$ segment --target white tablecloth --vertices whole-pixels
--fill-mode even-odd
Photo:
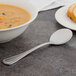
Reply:
[[[48,6],[42,9],[41,11],[43,11],[56,8],[62,6],[69,5],[75,3],[76,3],[76,0],[55,0],[55,2],[54,2]]]

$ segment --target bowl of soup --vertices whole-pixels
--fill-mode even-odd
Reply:
[[[25,0],[1,0],[0,3],[0,43],[8,42],[9,41],[17,37],[23,33],[29,25],[30,23],[34,21],[38,14],[38,10],[34,5],[29,2],[28,2]]]

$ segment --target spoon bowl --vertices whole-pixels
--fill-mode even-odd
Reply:
[[[57,45],[63,44],[67,42],[72,38],[73,34],[71,30],[67,29],[61,29],[53,33],[51,37],[50,38],[50,42],[52,42],[52,44]]]

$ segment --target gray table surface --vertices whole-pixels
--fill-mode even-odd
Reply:
[[[30,25],[27,29],[22,35],[15,39],[7,43],[1,44],[0,45],[0,76],[76,76],[76,32],[74,31],[73,30],[74,35],[72,39],[67,43],[65,45],[57,46],[45,46],[37,50],[31,54],[21,60],[15,64],[11,65],[12,66],[7,66],[2,63],[2,59],[3,59],[10,56],[21,53],[22,52],[30,49],[36,46],[37,45],[38,45],[47,41],[48,41],[49,38],[52,33],[61,28],[65,28],[63,27],[59,24],[56,22],[58,21],[56,21],[54,16],[57,9],[53,9],[55,10],[51,10],[44,12],[40,12],[38,16],[34,22],[30,24]]]

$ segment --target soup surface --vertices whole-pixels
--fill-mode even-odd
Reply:
[[[26,10],[22,8],[16,6],[4,4],[0,4],[0,29],[5,29],[18,26],[25,23],[29,21],[31,17],[30,13]]]

